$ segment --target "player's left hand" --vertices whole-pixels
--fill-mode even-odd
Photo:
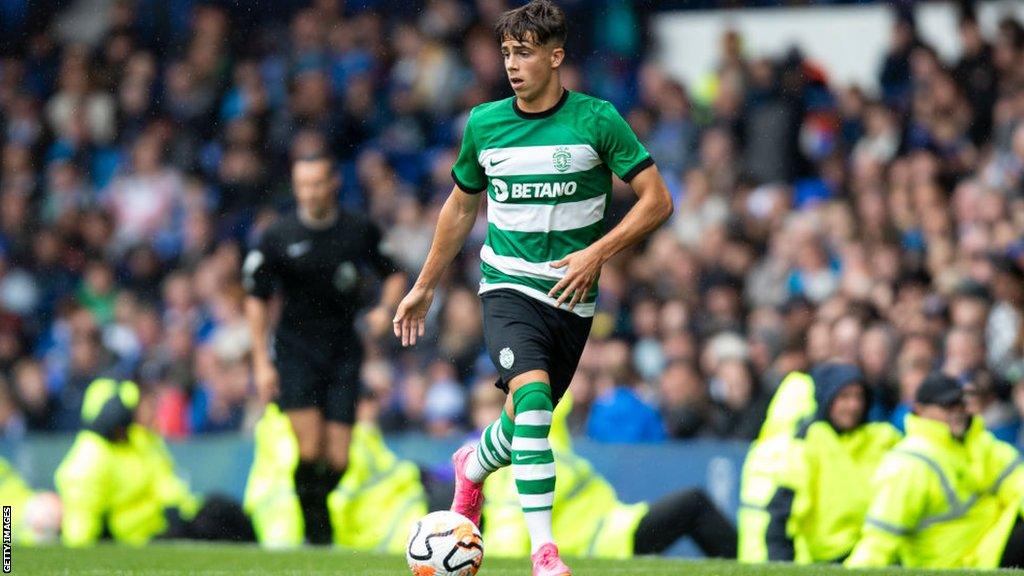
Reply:
[[[391,327],[391,314],[385,306],[377,306],[366,313],[365,318],[366,323],[370,336],[375,339],[381,338],[388,332]]]
[[[557,298],[556,306],[560,307],[563,303],[568,302],[568,310],[572,310],[587,294],[597,277],[604,262],[603,254],[592,246],[572,253],[562,259],[551,263],[552,268],[566,268],[566,275],[549,291],[548,296]]]

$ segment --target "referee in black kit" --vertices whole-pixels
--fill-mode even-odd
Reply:
[[[262,402],[275,401],[288,416],[298,441],[300,459],[293,477],[305,520],[307,542],[314,544],[329,544],[332,534],[326,504],[326,496],[336,486],[346,467],[359,387],[362,345],[353,325],[368,278],[374,274],[382,279],[381,301],[366,317],[371,334],[377,338],[390,329],[390,319],[405,289],[406,277],[380,250],[381,232],[364,217],[339,210],[336,192],[341,182],[332,158],[324,154],[298,158],[291,169],[297,210],[266,229],[256,248],[248,254],[243,265],[243,279],[248,295],[245,308],[253,336],[254,379]],[[270,346],[268,302],[277,289],[283,294],[283,309]]]

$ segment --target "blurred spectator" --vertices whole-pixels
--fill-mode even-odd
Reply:
[[[963,386],[967,411],[971,414],[981,416],[987,429],[998,439],[1010,443],[1015,443],[1020,433],[1021,421],[1020,417],[1012,403],[1009,399],[1010,387],[1007,383],[996,378],[989,371],[979,371]]]
[[[727,359],[719,364],[710,385],[714,408],[711,418],[711,427],[716,437],[751,440],[755,438],[762,424],[767,406],[767,401],[745,362],[738,359]]]
[[[900,422],[923,376],[935,368],[956,375],[984,411],[1010,434],[1024,407],[1024,66],[1024,26],[1008,14],[990,31],[968,11],[959,19],[960,54],[948,61],[919,36],[911,11],[897,6],[888,50],[877,66],[880,92],[841,84],[795,49],[778,56],[751,52],[738,29],[722,32],[718,61],[695,84],[684,84],[652,60],[635,29],[592,38],[605,25],[580,28],[578,41],[588,49],[563,70],[567,86],[612,99],[661,166],[677,207],[672,221],[643,245],[605,264],[591,341],[572,386],[576,405],[569,422],[573,432],[615,441],[702,437],[751,438],[782,374],[838,358],[861,365],[871,392],[870,419]],[[154,21],[146,4],[115,3],[92,45],[49,30],[47,18],[0,20],[14,35],[0,66],[0,428],[59,431],[75,427],[83,386],[100,373],[134,377],[155,399],[158,430],[172,437],[244,427],[251,421],[248,337],[238,322],[239,255],[291,201],[287,168],[291,158],[328,149],[339,159],[342,204],[366,213],[386,232],[384,242],[401,266],[413,272],[423,264],[470,107],[511,95],[490,27],[505,3],[438,0],[409,15],[326,2],[254,17],[241,8],[188,2],[168,20]],[[494,377],[482,343],[477,297],[478,249],[488,229],[481,219],[441,286],[422,346],[400,351],[392,341],[369,342],[362,383],[380,394],[384,428],[453,436],[471,427],[470,389]],[[635,201],[629,188],[617,182],[607,209],[613,223]],[[625,9],[620,25],[643,14]]]
[[[705,387],[697,372],[692,366],[677,361],[666,367],[659,380],[660,402],[662,414],[669,438],[694,438],[702,435],[706,428],[706,419],[710,406],[705,394]]]
[[[625,342],[614,340],[601,345],[603,369],[597,376],[596,383],[597,393],[590,411],[586,432],[590,438],[602,442],[659,442],[667,438],[664,425],[657,411],[642,400],[633,385],[634,376],[630,364],[628,347]]]
[[[115,217],[115,241],[122,250],[141,242],[167,241],[168,236],[174,234],[184,192],[184,181],[177,169],[164,165],[162,159],[162,144],[155,132],[141,137],[133,144],[130,171],[115,178],[103,195],[105,204]]]
[[[25,359],[16,365],[13,377],[13,387],[17,404],[24,414],[26,429],[31,432],[43,432],[52,430],[54,426],[54,415],[56,408],[56,403],[46,386],[45,375],[42,368],[37,362]]]

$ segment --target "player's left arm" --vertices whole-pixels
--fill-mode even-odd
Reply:
[[[566,275],[549,291],[549,296],[556,297],[558,306],[567,301],[570,310],[584,297],[597,277],[602,265],[618,253],[640,241],[668,220],[673,211],[671,196],[656,165],[651,164],[632,178],[629,183],[639,199],[620,223],[599,240],[585,249],[572,253],[560,260],[550,263],[555,268],[567,268]]]

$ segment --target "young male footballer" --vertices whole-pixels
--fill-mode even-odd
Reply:
[[[503,13],[495,27],[514,97],[477,106],[470,113],[452,175],[455,185],[440,214],[431,250],[416,283],[399,305],[393,324],[402,345],[412,345],[424,332],[426,315],[443,272],[459,251],[476,220],[482,192],[487,192],[488,233],[481,254],[482,281],[480,285],[486,346],[500,376],[497,385],[509,394],[503,415],[483,431],[479,444],[455,452],[456,492],[452,509],[479,523],[483,481],[492,471],[511,465],[530,536],[534,576],[563,576],[572,573],[560,558],[552,534],[552,506],[555,483],[555,466],[548,438],[553,409],[571,381],[590,330],[597,292],[596,283],[602,264],[661,225],[672,214],[671,198],[650,155],[610,103],[562,87],[559,70],[565,57],[566,23],[564,12],[550,0],[534,0],[523,7]],[[605,234],[604,220],[614,175],[629,183],[639,199],[619,224]]]

